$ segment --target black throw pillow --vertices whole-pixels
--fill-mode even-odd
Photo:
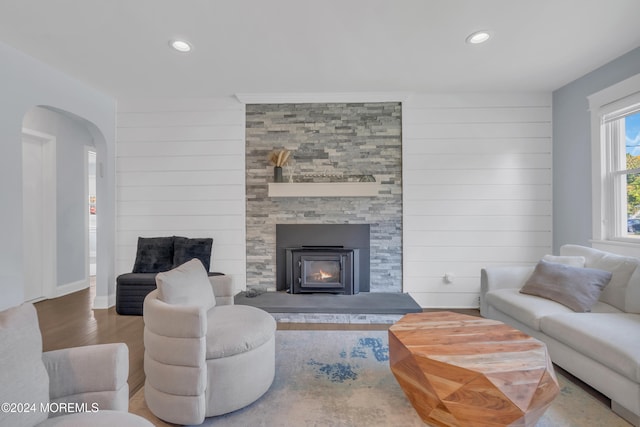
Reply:
[[[156,273],[171,270],[173,266],[174,237],[157,237],[147,238],[139,237],[138,242],[136,258],[132,273]]]
[[[200,260],[208,273],[210,266],[211,254],[213,239],[211,238],[190,238],[175,236],[174,243],[173,268],[183,264],[195,258]]]

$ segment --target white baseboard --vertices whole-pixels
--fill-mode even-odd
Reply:
[[[109,295],[107,296],[96,296],[93,301],[93,309],[107,309],[115,305],[115,295]]]
[[[90,285],[89,278],[82,280],[58,286],[54,289],[54,293],[53,298],[57,298],[80,290],[88,288]]]
[[[81,290],[88,288],[90,286],[90,282],[88,278],[87,279],[62,285],[57,287],[54,291],[54,295],[50,298],[56,298],[62,296]],[[115,295],[109,295],[107,296],[96,296],[93,301],[92,309],[107,309],[115,305]]]

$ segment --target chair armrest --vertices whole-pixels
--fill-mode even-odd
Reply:
[[[497,267],[488,267],[481,270],[480,311],[483,316],[487,311],[485,297],[486,293],[494,290],[512,288],[518,289],[522,287],[531,274],[535,267],[533,266],[501,266]]]
[[[129,354],[128,347],[123,343],[114,343],[71,348],[44,352],[42,358],[50,380],[50,401],[86,403],[90,405],[97,404],[99,409],[128,410],[128,392]]]
[[[168,337],[187,338],[198,338],[205,337],[207,332],[207,312],[202,308],[194,306],[187,306],[172,304],[168,304],[158,299],[158,290],[156,289],[145,296],[143,311],[143,316],[145,327],[156,334]]]
[[[234,290],[231,276],[225,275],[217,275],[208,277],[211,283],[216,301],[216,305],[234,305]]]

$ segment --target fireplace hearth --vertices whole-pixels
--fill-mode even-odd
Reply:
[[[325,292],[350,295],[359,293],[359,250],[355,248],[346,248],[342,246],[304,246],[297,248],[286,248],[286,277],[287,293],[312,293]]]

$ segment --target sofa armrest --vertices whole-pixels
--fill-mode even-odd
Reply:
[[[207,332],[207,314],[204,309],[196,306],[186,306],[166,303],[158,299],[158,290],[156,289],[148,294],[144,299],[143,317],[146,328],[155,333],[166,337],[187,338],[198,338],[205,337]]]
[[[50,380],[50,398],[52,402],[85,403],[90,410],[94,404],[101,410],[105,409],[128,411],[129,388],[127,383],[129,370],[129,354],[128,347],[123,343],[108,344],[94,345],[56,350],[43,353],[42,358]],[[61,415],[57,413],[51,415]]]
[[[234,305],[234,293],[233,284],[231,276],[225,275],[216,275],[214,276],[210,276],[209,279],[212,286],[216,302],[216,305]]]
[[[533,271],[535,266],[500,266],[498,267],[488,267],[481,270],[480,312],[484,316],[487,312],[487,308],[485,298],[486,293],[494,290],[501,289],[514,288],[518,289],[522,287]]]

